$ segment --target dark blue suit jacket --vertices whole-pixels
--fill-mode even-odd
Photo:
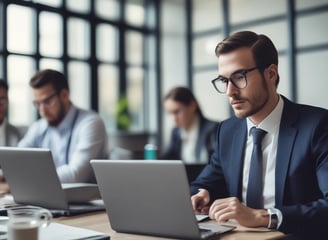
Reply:
[[[279,230],[285,232],[299,233],[303,236],[309,233],[313,236],[314,232],[319,234],[328,232],[328,110],[294,103],[283,97],[284,105],[279,133],[275,177],[275,196],[276,208],[280,209],[283,215],[283,221]],[[235,196],[242,200],[242,194],[243,162],[247,130],[246,119],[240,119],[233,117],[220,124],[217,134],[217,146],[209,164],[204,169],[200,175],[191,185],[191,191],[193,195],[201,188],[206,188],[210,193],[212,202],[218,198]]]

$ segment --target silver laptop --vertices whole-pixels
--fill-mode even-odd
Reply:
[[[103,202],[94,199],[100,199],[100,194],[97,184],[78,183],[61,184],[49,149],[34,148],[0,147],[0,166],[4,176],[10,188],[10,190],[16,204],[35,205],[51,209],[54,215],[70,215],[99,210],[104,210]]]
[[[225,232],[231,231],[234,227],[224,226],[212,222],[206,222],[198,223],[192,207],[188,182],[185,167],[182,161],[164,160],[91,160],[91,164],[95,172],[96,178],[112,229],[118,232],[159,236],[164,237],[191,239],[203,239],[217,236]]]

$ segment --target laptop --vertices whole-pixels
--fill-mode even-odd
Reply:
[[[72,215],[105,209],[102,200],[100,200],[100,193],[97,185],[89,183],[71,183],[61,184],[49,149],[35,148],[0,147],[0,165],[4,176],[10,188],[15,204],[30,205],[38,206],[50,209],[55,217],[65,215]]]
[[[112,229],[118,232],[175,238],[190,239],[203,239],[215,237],[226,232],[231,231],[235,227],[229,226],[223,226],[211,221],[198,223],[191,204],[189,187],[185,167],[182,161],[174,160],[111,160],[107,161],[94,159],[90,161],[94,170],[99,188],[108,216]]]

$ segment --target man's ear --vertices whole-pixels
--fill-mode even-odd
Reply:
[[[61,99],[66,101],[70,101],[69,91],[66,89],[62,89],[59,94]]]
[[[272,64],[270,65],[266,68],[267,78],[271,83],[275,84],[278,76],[278,69],[276,64]]]
[[[194,101],[192,101],[189,106],[191,107],[189,108],[192,108],[195,112],[197,108],[197,103]]]

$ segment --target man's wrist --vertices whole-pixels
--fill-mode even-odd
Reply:
[[[269,218],[269,222],[267,227],[270,229],[278,229],[282,221],[282,216],[281,211],[275,208],[270,208],[268,209],[267,210]]]

